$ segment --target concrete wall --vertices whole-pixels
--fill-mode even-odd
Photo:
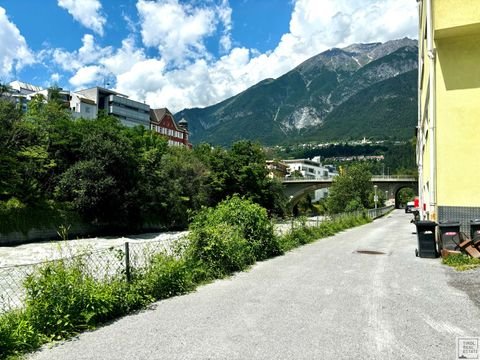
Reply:
[[[7,246],[18,245],[34,241],[51,240],[55,240],[60,239],[56,228],[42,228],[40,229],[34,228],[25,233],[20,232],[0,233],[0,246]],[[71,226],[68,232],[68,236],[70,239],[75,238],[78,236],[87,237],[93,234],[99,230],[99,228],[88,224],[76,224]]]

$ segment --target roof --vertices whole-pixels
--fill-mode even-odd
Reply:
[[[37,92],[43,90],[43,88],[38,86],[16,80],[16,81],[11,82],[9,85],[12,89],[19,91],[25,90],[28,92]]]
[[[172,118],[173,120],[173,116],[170,111],[166,108],[160,108],[156,109],[152,109],[150,110],[151,118],[153,118],[155,121],[160,122],[166,114],[169,114]]]

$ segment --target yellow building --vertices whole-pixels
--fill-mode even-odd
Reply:
[[[463,231],[468,229],[470,219],[480,218],[480,27],[480,0],[417,0],[419,11],[419,104],[417,136],[417,162],[419,170],[419,193],[422,218],[436,221],[457,220],[461,222]]]

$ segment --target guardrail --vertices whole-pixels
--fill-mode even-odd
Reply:
[[[416,182],[417,178],[415,176],[409,175],[372,175],[372,181],[375,181],[376,179],[397,180],[415,180]]]
[[[371,181],[386,180],[402,180],[415,181],[419,180],[414,176],[408,175],[372,175]],[[283,182],[306,182],[320,180],[332,180],[337,176],[317,176],[315,177],[287,177],[283,178]]]

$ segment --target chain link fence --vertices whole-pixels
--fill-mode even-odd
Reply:
[[[127,241],[122,245],[117,245],[104,249],[76,250],[67,246],[59,250],[61,253],[59,259],[40,262],[32,264],[0,267],[0,314],[9,310],[24,307],[25,290],[23,285],[26,279],[48,263],[61,261],[65,262],[81,261],[86,273],[98,279],[105,279],[122,276],[128,281],[133,270],[141,270],[147,266],[154,255],[160,253],[173,254],[174,244],[178,237],[174,236],[158,240]],[[313,218],[307,220],[306,226],[317,226],[323,221],[327,219],[333,220],[352,215],[362,215],[365,211],[351,213],[339,214],[333,216]],[[393,206],[376,209],[366,210],[368,217],[374,219],[384,215],[393,209]],[[294,228],[295,220],[290,223],[276,224],[276,233],[280,235]]]
[[[97,279],[107,279],[122,276],[128,281],[132,270],[140,270],[148,266],[153,256],[160,253],[172,255],[174,251],[174,243],[179,238],[174,236],[166,239],[142,241],[128,241],[121,245],[112,246],[105,249],[84,249],[80,251],[68,247],[68,242],[65,247],[59,250],[61,253],[58,259],[23,265],[7,266],[0,267],[0,313],[24,307],[25,297],[24,281],[31,275],[37,272],[44,266],[50,263],[59,262],[68,262],[81,261],[85,273]]]

